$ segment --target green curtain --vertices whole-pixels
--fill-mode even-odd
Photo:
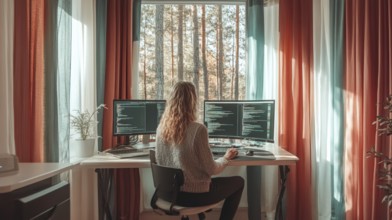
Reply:
[[[45,161],[50,162],[69,161],[69,156],[68,146],[69,140],[69,114],[70,92],[71,52],[71,38],[72,34],[71,27],[71,21],[72,0],[52,0],[50,1],[45,1],[45,11],[46,15],[45,26],[45,92],[45,120],[44,124],[45,128],[45,149]]]
[[[247,13],[246,27],[247,29],[247,47],[248,51],[247,56],[247,66],[246,89],[246,95],[247,99],[261,99],[263,96],[264,72],[263,74],[264,62],[264,19],[263,0],[249,0],[246,7]]]
[[[97,104],[108,104],[104,103],[105,81],[106,56],[106,34],[107,4],[107,0],[96,0],[96,59],[96,78],[97,92],[96,90],[97,98]],[[102,128],[103,114],[98,114],[97,117],[98,123],[97,128],[98,136],[102,138]],[[102,139],[98,137],[98,150],[101,151],[102,149]]]
[[[133,42],[140,42],[140,28],[141,10],[141,0],[134,0],[133,5],[134,3],[133,10]]]
[[[132,59],[133,59],[132,64],[132,89],[131,93],[133,99],[137,99],[140,98],[139,89],[139,79],[138,72],[139,74],[139,69],[140,41],[140,35],[141,5],[141,0],[134,0],[133,5],[133,22],[132,39],[133,43],[132,50],[133,48],[132,54],[133,52]]]
[[[331,70],[332,78],[331,82],[332,94],[332,108],[334,113],[333,124],[333,133],[332,137],[333,141],[332,160],[333,167],[332,168],[332,189],[331,191],[333,196],[332,201],[332,207],[333,219],[345,219],[344,183],[344,114],[343,91],[343,77],[344,73],[343,71],[344,59],[343,55],[344,41],[343,37],[344,15],[344,1],[338,0],[330,0],[330,12],[331,48]]]
[[[247,99],[261,99],[263,96],[263,91],[264,75],[263,71],[264,67],[264,13],[263,0],[248,0],[246,5],[247,17],[246,23],[247,33],[247,46],[248,50],[247,59],[246,96]],[[253,220],[261,220],[261,174],[262,170],[260,166],[247,166],[247,186],[248,208],[248,219]]]
[[[57,92],[57,60],[58,62],[57,53],[57,10],[58,0],[52,1],[45,1],[46,15],[47,15],[45,25],[46,32],[45,33],[45,92],[45,109],[44,107],[46,113],[45,118],[45,145],[44,149],[45,153],[45,162],[59,162],[58,134],[59,132],[58,127],[58,123]]]

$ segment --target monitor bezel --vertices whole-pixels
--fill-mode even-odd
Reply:
[[[212,135],[208,132],[209,138],[235,139],[244,140],[257,141],[262,142],[275,143],[275,128],[276,124],[275,123],[276,114],[276,109],[275,100],[271,99],[267,99],[269,100],[204,100],[203,111],[203,124],[208,128],[206,124],[206,103],[232,103],[236,104],[245,103],[272,103],[274,106],[274,128],[273,135],[272,139],[261,138],[253,137],[236,136],[232,135]]]
[[[166,105],[166,100],[160,100],[162,99],[157,100],[139,99],[114,99],[113,102],[112,125],[112,132],[113,136],[122,136],[141,135],[147,135],[156,134],[156,130],[155,132],[141,132],[125,133],[127,134],[121,133],[115,133],[115,113],[114,115],[115,107],[115,103],[118,102],[122,102],[147,103],[147,102],[152,103],[165,103],[165,107]],[[159,123],[158,124],[159,126]]]

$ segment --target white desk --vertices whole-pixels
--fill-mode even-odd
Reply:
[[[119,159],[115,157],[106,155],[96,155],[92,157],[85,160],[81,161],[80,165],[87,168],[95,168],[93,169],[102,168],[146,168],[150,167],[150,161],[148,156],[137,157],[126,159]],[[298,160],[299,158],[283,149],[270,146],[267,146],[261,149],[271,151],[275,155],[276,159],[274,160],[264,160],[260,157],[256,156],[242,156],[229,162],[229,166],[253,166],[276,165],[294,165]]]
[[[0,193],[10,192],[15,190],[32,184],[51,177],[69,170],[78,164],[60,163],[19,163],[19,170],[13,174],[1,177],[0,186]]]
[[[106,155],[96,155],[80,162],[80,176],[73,181],[72,184],[80,184],[80,193],[72,193],[77,196],[72,200],[77,202],[72,204],[72,206],[82,207],[79,205],[83,204],[83,208],[78,211],[77,216],[73,215],[73,219],[98,219],[98,213],[97,180],[95,170],[109,168],[109,169],[126,168],[150,168],[150,161],[148,156],[138,157],[126,159],[119,159],[115,157]],[[276,160],[264,160],[255,156],[250,156],[246,157],[240,156],[236,159],[229,162],[229,166],[257,166],[276,165],[280,166],[293,165],[298,161],[299,158],[283,149],[272,146],[267,146],[262,148],[271,152],[276,156]]]
[[[42,215],[49,210],[56,210],[53,214],[53,218],[60,218],[57,216],[66,213],[61,219],[68,218],[70,217],[69,203],[70,199],[70,185],[66,182],[61,182],[57,180],[56,176],[62,173],[72,169],[78,165],[77,163],[19,163],[19,170],[8,175],[2,175],[0,178],[0,205],[3,209],[0,209],[0,218],[7,219],[22,218],[26,218],[29,216]],[[33,204],[39,202],[41,206],[38,208]]]

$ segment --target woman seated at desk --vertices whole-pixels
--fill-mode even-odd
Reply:
[[[236,149],[232,148],[228,149],[224,156],[214,160],[210,150],[207,129],[203,124],[196,122],[197,116],[197,97],[195,88],[193,84],[189,82],[178,82],[174,87],[157,130],[156,143],[156,155],[158,164],[182,169],[184,173],[184,184],[182,187],[177,204],[185,206],[199,206],[213,204],[225,199],[220,215],[220,219],[225,220],[233,219],[239,204],[244,186],[244,182],[243,178],[238,176],[228,177],[219,177],[211,178],[211,176],[222,172],[227,165],[229,160],[233,159],[238,153]]]

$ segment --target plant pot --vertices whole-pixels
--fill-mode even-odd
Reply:
[[[90,157],[94,155],[95,151],[95,139],[87,139],[85,140],[79,139],[75,140],[70,140],[70,145],[69,150],[70,148],[70,157]]]

